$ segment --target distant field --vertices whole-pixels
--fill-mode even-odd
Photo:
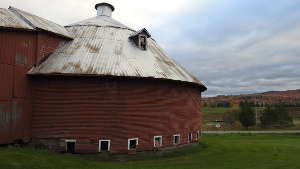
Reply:
[[[51,153],[44,150],[36,150],[29,148],[10,148],[0,147],[0,168],[3,169],[86,169],[159,169],[300,169],[299,159],[300,145],[300,135],[235,135],[203,135],[200,145],[183,148],[174,152],[157,153],[148,157],[144,155],[143,160],[136,160],[124,162],[105,162],[90,160],[85,160],[73,155],[66,155]]]
[[[233,110],[233,108],[218,107],[203,107],[202,111],[204,114],[204,115],[212,113],[217,113],[215,114],[222,113],[220,114],[227,112],[231,110]]]

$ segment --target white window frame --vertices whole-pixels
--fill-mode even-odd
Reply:
[[[101,152],[101,142],[104,141],[102,142],[107,141],[108,143],[108,151],[110,151],[111,141],[112,140],[99,140],[99,152]]]
[[[65,139],[65,150],[67,153],[67,146],[68,148],[67,144],[68,142],[72,142],[75,143],[74,146],[75,144],[74,150],[76,150],[76,141],[75,139]]]
[[[129,138],[128,141],[128,150],[133,150],[135,149],[130,149],[130,141],[132,140],[136,140],[136,147],[139,143],[138,138]]]
[[[180,135],[181,134],[177,134],[173,135],[173,144],[175,145],[179,145],[181,140]],[[178,143],[175,143],[175,137],[179,137]]]
[[[191,143],[193,140],[193,134],[194,133],[190,132],[188,134],[188,143]],[[190,134],[191,136],[191,141],[189,138]]]
[[[153,143],[154,145],[152,146],[156,147],[155,143],[155,139],[158,138],[160,138],[160,146],[159,146],[160,148],[163,144],[163,137],[161,136],[154,136]]]

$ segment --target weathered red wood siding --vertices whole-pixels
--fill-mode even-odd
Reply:
[[[34,62],[35,51],[36,45],[36,38],[35,40],[36,33],[32,32],[19,31],[7,30],[0,30],[0,79],[1,77],[0,98],[0,144],[10,143],[16,140],[29,140],[30,138],[31,125],[30,122],[31,117],[30,104],[30,89],[29,82],[26,77],[26,73],[32,66]]]
[[[16,140],[29,140],[31,133],[31,91],[30,82],[26,74],[29,69],[35,64],[37,63],[37,58],[41,58],[47,55],[48,53],[53,51],[63,39],[56,36],[51,37],[47,33],[26,31],[18,31],[10,29],[11,30],[0,30],[0,78],[1,82],[0,89],[0,144],[10,143]]]
[[[65,139],[76,139],[76,152],[98,152],[98,139],[111,139],[111,152],[127,152],[128,138],[139,138],[139,144],[137,150],[153,150],[153,136],[163,136],[163,146],[173,146],[173,134],[181,134],[181,143],[186,144],[189,131],[193,133],[193,140],[196,141],[196,134],[201,126],[200,102],[201,96],[199,90],[195,87],[174,82],[148,80],[118,79],[110,78],[106,79],[93,77],[42,77],[32,79],[34,84],[33,97],[33,139],[37,142],[41,142],[48,145],[50,149],[61,151],[65,150]]]
[[[65,39],[60,38],[62,37],[55,36],[49,33],[45,32],[39,32],[37,38],[38,42],[37,47],[37,52],[36,63],[40,63],[38,62],[45,57],[46,57],[54,51],[59,45],[62,41],[65,41]]]

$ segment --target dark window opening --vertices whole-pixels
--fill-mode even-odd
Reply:
[[[15,59],[15,63],[19,65],[24,65],[22,66],[26,65],[26,57],[22,55],[16,55]]]
[[[174,139],[173,137],[174,141],[175,146],[176,145],[180,143],[180,136],[178,135],[174,135]]]
[[[104,140],[100,141],[100,152],[106,152],[110,150],[110,143],[107,139],[107,141],[102,141]]]
[[[146,50],[147,42],[147,38],[144,36],[140,36],[140,46],[142,50]]]
[[[162,145],[162,136],[155,136],[154,139],[154,147],[161,147]]]
[[[66,150],[67,153],[75,153],[75,141],[67,141],[66,144],[67,145]]]
[[[129,142],[129,150],[136,149],[137,145],[137,139],[130,139]]]

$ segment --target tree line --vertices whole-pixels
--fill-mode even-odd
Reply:
[[[264,103],[249,101],[248,104],[249,106],[254,107],[300,107],[300,103],[296,102],[296,103],[283,102],[273,103]],[[227,108],[232,106],[230,102],[228,101],[216,101],[214,102],[204,102],[203,105],[205,107],[223,107]],[[241,104],[243,101],[239,103]]]
[[[257,122],[259,118],[261,127],[283,127],[292,126],[293,124],[293,118],[290,116],[288,111],[285,106],[280,105],[266,106],[258,116],[258,112],[256,110],[252,105],[252,104],[246,101],[242,101],[241,103],[240,101],[240,109],[238,110],[231,111],[225,114],[223,118],[225,122],[232,125],[235,121],[239,121],[242,125],[243,126],[248,129],[249,127],[257,125]]]

